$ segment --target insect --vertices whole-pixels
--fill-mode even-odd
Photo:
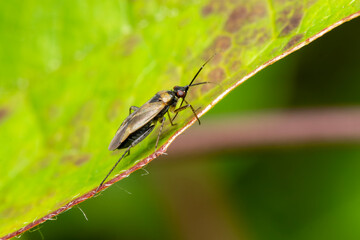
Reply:
[[[139,143],[151,133],[157,122],[161,123],[155,146],[156,151],[163,127],[166,119],[164,116],[167,115],[171,125],[175,125],[173,122],[178,112],[182,111],[188,108],[191,109],[199,124],[201,123],[193,107],[185,98],[190,87],[209,83],[207,82],[193,83],[203,68],[212,58],[213,56],[202,65],[188,85],[182,87],[180,86],[176,86],[171,90],[164,90],[157,93],[148,101],[140,107],[131,106],[129,110],[129,115],[123,122],[118,129],[108,148],[111,152],[117,149],[127,149],[111,169],[95,191],[95,195],[121,160],[130,154],[130,149]],[[169,110],[175,114],[173,120],[170,117]],[[177,104],[179,99],[182,99],[180,106],[176,109]],[[182,106],[185,101],[186,105]]]

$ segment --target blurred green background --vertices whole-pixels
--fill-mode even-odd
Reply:
[[[100,196],[80,204],[81,209],[87,214],[87,222],[80,210],[76,207],[58,216],[57,221],[47,221],[39,230],[24,234],[21,239],[41,239],[41,234],[46,239],[264,239],[360,239],[360,147],[359,140],[348,143],[343,142],[282,146],[266,146],[218,151],[209,155],[196,154],[196,156],[165,156],[159,158],[146,167],[147,172],[140,170],[111,187]],[[360,35],[360,19],[356,19],[339,27],[307,46],[262,71],[232,92],[202,118],[204,128],[212,118],[225,118],[231,115],[245,115],[249,112],[260,111],[277,111],[287,109],[343,107],[360,107],[360,73],[359,69]],[[182,140],[180,136],[172,147]],[[220,140],[222,136],[213,136]]]

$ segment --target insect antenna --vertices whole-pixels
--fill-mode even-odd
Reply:
[[[211,60],[212,60],[212,58],[217,54],[215,53],[207,60],[206,61],[200,68],[193,78],[188,86],[192,86],[192,84],[199,74],[206,64]]]
[[[216,54],[215,52],[200,68],[195,75],[188,86],[191,87],[189,86],[194,86],[204,84],[209,82],[204,82],[200,83],[192,84],[195,80],[204,67]],[[187,90],[186,90],[184,98],[183,97],[180,105],[179,108],[183,106],[184,100],[187,94]],[[179,113],[176,113],[172,120],[173,122],[175,119],[178,114]]]
[[[204,85],[202,84],[212,83],[210,82],[199,82],[201,83],[196,83],[189,86],[190,87],[198,85]]]

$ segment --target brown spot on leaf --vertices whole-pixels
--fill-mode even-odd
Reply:
[[[223,0],[214,0],[213,2],[215,7],[215,11],[217,14],[226,12],[228,10],[228,6],[227,6],[225,1]]]
[[[282,5],[286,3],[286,1],[289,1],[287,0],[273,0],[274,4],[277,4]]]
[[[293,36],[290,40],[286,45],[283,50],[286,50],[290,48],[300,41],[303,37],[303,34],[298,34],[294,36]]]
[[[91,158],[90,154],[85,154],[81,155],[69,155],[65,156],[60,160],[64,163],[72,163],[76,165],[76,166],[80,166],[86,162]]]
[[[210,82],[221,82],[225,77],[225,73],[223,69],[219,67],[217,68],[216,68],[210,71],[209,75],[208,73],[208,78]]]
[[[78,157],[77,159],[76,157],[75,164],[75,165],[80,166],[89,160],[91,159],[89,158],[91,158],[89,154],[85,155],[83,155]]]
[[[207,16],[214,13],[217,14],[227,12],[229,8],[227,5],[226,1],[222,0],[210,0],[208,5],[204,6],[201,10],[201,12],[202,16],[206,17]]]
[[[263,18],[267,16],[267,8],[265,4],[261,2],[257,2],[248,8],[244,6],[239,6],[234,9],[231,13],[225,25],[225,30],[231,33],[233,33],[239,31],[245,24],[254,22],[260,18]]]
[[[238,37],[240,38],[235,39],[236,44],[237,44],[240,46],[258,46],[263,45],[269,38],[270,40],[271,35],[268,29],[264,28],[256,28],[251,31],[247,32],[246,32],[240,36]]]
[[[282,13],[281,11],[280,16],[277,20],[277,22],[281,24],[283,27],[279,35],[281,37],[285,36],[289,34],[295,29],[298,27],[303,17],[303,10],[302,6],[296,8],[292,10],[294,11],[290,11],[290,9],[285,9]]]
[[[213,5],[210,5],[210,4],[202,8],[202,15],[205,17],[209,15],[213,12]]]
[[[7,114],[8,116],[8,110],[6,109],[0,109],[0,120],[6,116]]]
[[[231,33],[233,33],[239,31],[245,21],[245,20],[247,16],[247,11],[246,7],[242,6],[238,6],[240,7],[235,8],[230,15],[225,24],[225,30]]]
[[[213,45],[214,45],[214,50],[217,52],[224,51],[228,49],[231,45],[231,38],[227,36],[220,36],[216,38]]]
[[[253,22],[260,18],[266,17],[267,15],[267,8],[264,3],[260,2],[257,2],[252,8],[248,15],[248,18],[250,22]]]
[[[319,0],[308,0],[306,6],[308,8],[309,8],[317,2]]]
[[[271,38],[271,36],[269,32],[264,31],[262,35],[261,34],[257,41],[258,44],[261,45],[262,45],[266,42]]]
[[[240,70],[241,62],[240,60],[236,60],[232,62],[229,69],[232,73],[235,72],[239,71]]]
[[[233,51],[229,51],[227,55],[225,57],[225,61],[224,61],[226,65],[227,66],[229,67],[230,66],[235,62],[238,62],[238,64],[241,64],[240,58],[242,49],[240,48],[235,48],[231,50]],[[232,67],[230,67],[228,70],[231,72]]]

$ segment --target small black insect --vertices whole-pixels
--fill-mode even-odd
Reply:
[[[118,149],[126,149],[125,151],[106,176],[95,191],[95,195],[121,160],[126,156],[130,154],[130,149],[139,143],[150,134],[150,133],[154,128],[157,122],[161,123],[155,147],[156,151],[165,120],[164,114],[167,114],[171,125],[174,126],[173,121],[170,116],[169,110],[176,114],[173,119],[177,116],[177,113],[190,107],[190,108],[200,125],[200,121],[192,105],[187,102],[185,98],[190,87],[207,83],[209,82],[202,82],[193,84],[194,81],[203,68],[211,59],[211,57],[200,68],[191,81],[189,85],[183,86],[176,86],[171,90],[166,90],[158,92],[147,102],[140,107],[131,106],[129,110],[129,115],[123,122],[117,131],[108,148],[111,151]],[[176,110],[176,106],[180,97],[182,101],[180,105]],[[182,106],[184,101],[187,105]]]

